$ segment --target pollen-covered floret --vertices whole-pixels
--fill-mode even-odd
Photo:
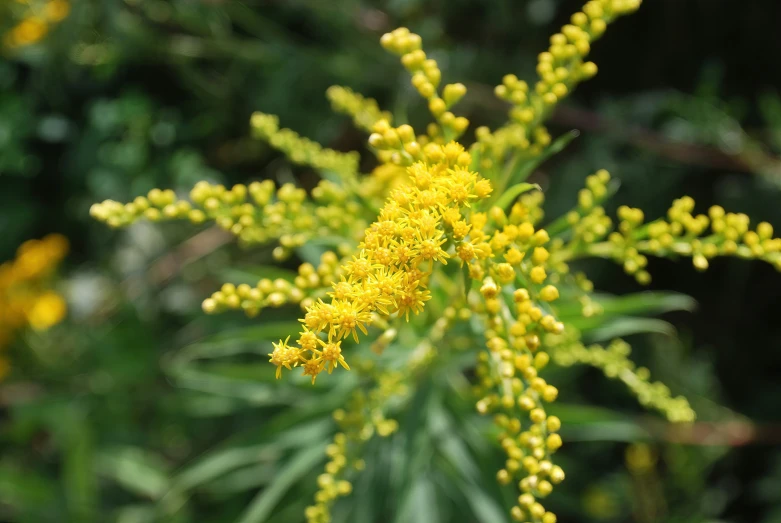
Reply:
[[[478,201],[480,196],[475,195],[475,187],[482,181],[476,173],[467,170],[471,160],[460,145],[452,143],[444,146],[430,145],[428,156],[438,161],[430,163],[418,162],[408,168],[410,182],[394,190],[379,213],[379,219],[366,229],[358,251],[340,269],[340,280],[334,284],[328,301],[320,299],[309,306],[302,322],[310,336],[315,334],[323,348],[319,350],[299,344],[299,359],[305,366],[305,372],[313,377],[327,366],[330,373],[335,366],[334,361],[348,368],[342,355],[341,340],[350,338],[358,342],[360,333],[367,335],[375,317],[403,317],[408,320],[411,314],[419,314],[432,295],[428,287],[430,275],[437,265],[445,265],[450,256],[443,247],[453,239],[453,232],[446,226],[444,216],[468,208],[470,201]],[[467,193],[465,197],[450,198],[453,183],[459,183]],[[339,347],[339,357],[335,360],[325,357],[325,347]],[[281,359],[271,359],[278,369],[290,367]]]

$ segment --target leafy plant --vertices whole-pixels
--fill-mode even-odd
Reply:
[[[781,243],[767,222],[751,228],[748,217],[712,206],[707,215],[695,213],[692,198],[676,199],[665,217],[647,221],[641,210],[621,206],[616,223],[601,207],[615,187],[604,169],[588,177],[574,210],[545,222],[542,191],[525,180],[541,162],[564,148],[574,133],[553,141],[543,124],[559,101],[598,69],[584,58],[612,20],[639,8],[640,1],[593,0],[551,39],[551,48],[540,56],[534,87],[508,74],[495,93],[511,105],[509,122],[495,130],[480,126],[468,150],[459,144],[470,122],[450,110],[467,92],[461,83],[441,85],[441,70],[421,49],[421,37],[403,28],[384,35],[381,44],[399,57],[435,120],[420,134],[407,124],[398,125],[372,101],[342,87],[328,90],[334,107],[371,132],[368,141],[380,164],[369,175],[360,177],[358,157],[322,147],[278,125],[277,118],[257,112],[252,119],[253,134],[287,155],[296,164],[312,166],[324,176],[311,194],[289,183],[277,188],[269,181],[231,187],[199,181],[185,200],[169,190],[156,190],[125,205],[111,200],[92,206],[91,215],[118,228],[145,218],[154,221],[185,219],[197,224],[212,221],[247,245],[272,245],[274,257],[282,262],[294,253],[304,262],[289,277],[263,278],[255,285],[227,283],[202,304],[207,314],[241,308],[251,317],[295,303],[306,311],[301,330],[289,324],[262,323],[259,330],[221,334],[219,339],[187,348],[169,369],[180,383],[223,399],[213,404],[219,411],[251,405],[296,405],[271,423],[283,429],[307,422],[313,426],[300,438],[275,437],[277,427],[263,431],[273,442],[213,460],[219,474],[246,466],[226,483],[257,486],[264,481],[264,467],[248,468],[251,454],[279,451],[288,457],[239,518],[241,522],[284,520],[300,510],[314,523],[348,516],[357,521],[396,519],[450,520],[456,512],[491,522],[505,519],[500,504],[506,503],[512,520],[552,523],[557,517],[541,503],[565,476],[552,457],[562,445],[562,420],[554,403],[560,390],[543,377],[551,361],[565,368],[580,362],[624,383],[644,404],[677,423],[693,422],[695,415],[687,400],[677,396],[629,359],[630,346],[620,338],[641,333],[672,334],[670,325],[643,315],[691,308],[691,301],[677,295],[651,294],[617,297],[595,294],[589,279],[571,268],[585,258],[611,258],[643,284],[650,282],[647,256],[691,258],[696,269],[704,270],[717,255],[759,259],[781,267]],[[207,360],[253,355],[274,337],[282,338],[269,355],[277,375],[300,366],[314,387],[308,392],[301,380],[273,387],[254,363],[227,366]],[[315,503],[305,509],[298,495],[275,512],[289,489],[308,475],[324,450],[329,459],[316,484]],[[485,467],[496,458],[485,437],[498,441],[505,457],[494,487],[485,483]],[[331,410],[339,430],[326,448],[319,420]],[[494,414],[492,426],[463,412],[473,402],[479,415]],[[320,372],[337,370],[341,379],[315,382]],[[361,491],[350,506],[334,503],[356,489]],[[510,495],[511,482],[521,491]]]

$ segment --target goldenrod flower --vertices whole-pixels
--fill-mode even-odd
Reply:
[[[546,380],[547,365],[589,364],[620,381],[647,406],[660,411],[672,422],[690,422],[696,415],[687,401],[651,379],[648,369],[636,367],[629,358],[630,346],[621,340],[586,347],[568,313],[592,318],[604,312],[587,277],[570,271],[571,262],[584,257],[611,258],[642,283],[648,282],[647,256],[690,256],[695,267],[703,271],[714,256],[729,255],[764,260],[781,269],[781,243],[767,222],[752,226],[747,216],[712,207],[707,214],[696,214],[692,198],[676,199],[665,217],[649,220],[641,210],[622,206],[614,223],[602,206],[613,190],[610,174],[603,169],[587,177],[573,210],[544,224],[544,192],[518,179],[517,168],[550,146],[552,139],[543,123],[559,101],[598,70],[586,57],[611,21],[638,8],[641,0],[590,0],[551,40],[549,49],[539,55],[536,81],[530,84],[510,74],[504,77],[495,94],[511,104],[509,123],[495,130],[479,128],[469,152],[457,141],[470,123],[450,110],[467,92],[461,83],[442,84],[442,70],[423,50],[421,37],[402,27],[384,35],[380,44],[400,57],[414,87],[426,100],[434,121],[420,134],[408,124],[393,126],[390,115],[371,100],[338,86],[327,92],[335,109],[350,115],[358,126],[369,132],[368,143],[380,164],[368,176],[359,176],[357,154],[332,151],[283,128],[274,116],[255,112],[251,124],[254,135],[285,153],[294,164],[310,166],[325,176],[310,195],[290,183],[277,188],[269,181],[226,187],[201,181],[184,200],[169,190],[156,189],[126,205],[111,200],[92,206],[92,215],[114,227],[126,226],[141,218],[156,221],[184,218],[196,223],[211,221],[234,234],[246,245],[272,244],[274,256],[280,260],[318,236],[337,237],[337,245],[316,263],[302,263],[292,281],[261,279],[256,286],[225,284],[202,303],[207,314],[238,308],[253,317],[266,308],[298,304],[304,311],[297,340],[274,343],[269,358],[278,376],[297,367],[314,382],[320,372],[354,368],[371,382],[368,390],[357,389],[348,404],[333,413],[340,430],[327,450],[329,461],[317,481],[319,491],[305,515],[310,523],[328,523],[332,503],[352,490],[346,472],[363,467],[358,451],[373,434],[390,435],[398,425],[384,416],[388,401],[407,394],[405,376],[374,363],[355,364],[361,349],[369,346],[378,355],[402,339],[420,339],[409,351],[404,371],[413,374],[439,361],[439,344],[454,323],[460,322],[471,347],[479,345],[473,385],[478,413],[494,415],[498,442],[507,458],[496,480],[518,485],[519,496],[509,512],[514,521],[555,523],[557,517],[541,503],[566,476],[554,455],[566,443],[560,435],[561,419],[548,413],[549,404],[558,398],[559,388]],[[411,322],[409,332],[403,332],[403,321]]]
[[[16,333],[28,326],[40,331],[50,328],[63,320],[67,311],[65,300],[50,288],[50,280],[53,272],[68,251],[68,241],[60,235],[50,235],[40,240],[28,240],[18,248],[16,259],[0,264],[0,349],[12,342]],[[10,364],[4,358],[0,363],[0,375],[5,375]]]
[[[61,322],[65,316],[67,308],[64,300],[59,294],[49,291],[38,297],[35,301],[31,308],[27,313],[28,321],[31,327],[37,330],[45,330]]]
[[[67,17],[70,11],[70,4],[65,0],[45,0],[41,2],[22,2],[25,6],[20,21],[7,32],[3,38],[5,45],[9,48],[17,48],[31,45],[40,41],[48,34],[51,24],[57,24]]]

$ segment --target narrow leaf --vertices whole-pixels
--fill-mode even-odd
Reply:
[[[112,479],[128,490],[138,495],[152,499],[160,499],[170,488],[167,470],[162,459],[142,449],[131,447],[126,447],[106,450],[96,458],[98,472],[102,475]]]
[[[259,493],[240,517],[236,523],[263,523],[268,519],[275,507],[290,488],[303,477],[311,474],[312,469],[324,458],[325,444],[314,445],[299,452],[277,474],[273,483]]]
[[[509,177],[508,186],[512,186],[520,183],[527,179],[532,174],[536,168],[552,156],[560,152],[572,141],[579,136],[580,132],[576,130],[572,130],[557,139],[538,156],[527,161],[517,166]]]
[[[602,314],[593,318],[598,320],[617,315],[640,315],[659,314],[676,311],[686,311],[690,312],[696,309],[697,303],[693,298],[684,294],[669,292],[657,292],[647,291],[621,296],[616,296],[605,294],[592,294],[593,299],[602,309]],[[564,317],[573,316],[582,318],[581,305],[575,300],[571,300],[567,303],[562,303],[559,308],[559,316]]]
[[[431,481],[424,476],[420,476],[412,485],[399,508],[395,522],[400,523],[415,521],[430,523],[435,523],[439,521],[438,505],[435,487]]]
[[[523,182],[512,186],[509,188],[500,196],[495,205],[507,211],[519,196],[524,193],[533,190],[541,190],[541,187],[537,184]]]
[[[633,334],[646,333],[655,333],[667,336],[675,336],[676,332],[674,326],[667,322],[662,320],[649,318],[638,318],[629,317],[625,318],[617,318],[599,327],[584,333],[584,338],[588,341],[604,341]]]

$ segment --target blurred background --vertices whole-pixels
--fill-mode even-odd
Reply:
[[[238,315],[204,316],[199,303],[223,282],[253,282],[272,271],[270,250],[243,251],[222,234],[186,225],[141,225],[115,232],[89,219],[89,205],[107,198],[126,202],[156,186],[185,192],[202,178],[227,184],[266,179],[312,186],[315,177],[248,136],[249,115],[255,110],[279,114],[281,124],[335,149],[364,151],[365,136],[331,110],[323,92],[336,83],[376,98],[382,107],[413,120],[423,110],[403,68],[377,44],[382,33],[404,24],[423,36],[425,49],[438,60],[446,81],[462,81],[470,90],[460,109],[476,125],[502,123],[506,109],[491,92],[507,72],[529,80],[548,38],[582,5],[579,0],[349,0],[339,1],[126,0],[122,1],[4,0],[0,8],[0,261],[11,260],[23,241],[59,232],[71,245],[52,285],[68,304],[67,318],[47,331],[26,330],[3,349],[9,372],[0,384],[0,522],[300,522],[322,460],[317,456],[295,469],[283,466],[294,447],[325,441],[333,429],[326,415],[333,405],[320,405],[313,423],[318,389],[276,384],[255,340],[287,330],[298,312],[284,309],[252,322]],[[579,370],[562,393],[562,418],[569,427],[561,460],[569,478],[549,501],[563,522],[781,522],[781,275],[767,264],[715,259],[706,273],[696,272],[688,262],[650,261],[651,289],[676,291],[693,297],[692,310],[663,316],[674,328],[652,336],[630,337],[636,356],[676,393],[687,394],[703,422],[686,438],[637,407],[634,399],[595,371]],[[637,14],[618,21],[592,49],[599,76],[582,86],[553,117],[549,127],[556,135],[578,128],[582,135],[534,176],[546,190],[550,218],[568,210],[588,174],[605,167],[623,184],[612,202],[639,207],[651,218],[663,214],[674,198],[691,194],[701,212],[714,203],[781,227],[781,30],[781,3],[776,0],[647,0]],[[620,295],[640,288],[621,269],[606,262],[584,266],[598,288]],[[241,333],[238,349],[219,343],[226,332]],[[439,521],[490,521],[443,516]],[[343,521],[361,521],[346,508]]]

